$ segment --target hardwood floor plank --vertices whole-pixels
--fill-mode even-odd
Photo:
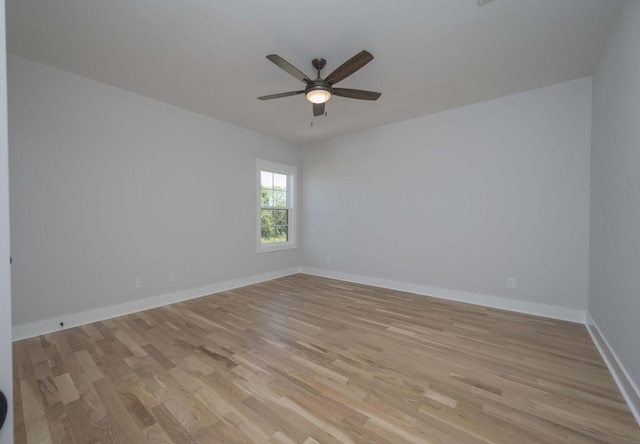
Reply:
[[[14,426],[16,443],[226,443],[395,443],[640,443],[640,430],[583,325],[299,274],[209,296],[20,341],[14,344]]]
[[[89,352],[85,349],[76,352],[76,358],[80,364],[82,368],[85,375],[90,382],[93,382],[103,378],[104,376],[97,365],[93,360]]]
[[[136,422],[125,407],[119,398],[115,388],[110,383],[108,379],[102,379],[93,383],[96,392],[108,412],[109,418],[113,423],[124,443],[141,443],[145,442],[144,435]]]
[[[48,427],[47,419],[45,415],[43,406],[36,394],[26,380],[20,380],[20,389],[22,397],[23,407],[23,414],[25,419],[26,441],[29,444],[44,444],[51,443],[51,438]]]
[[[24,341],[14,343],[12,352],[13,370],[13,398],[14,402],[13,406],[14,424],[14,441],[23,443],[27,442],[27,433],[25,424],[23,403],[20,378],[24,376],[24,366],[22,363],[26,355],[24,352]],[[17,372],[18,369],[22,369],[22,373]]]
[[[57,387],[57,391],[63,404],[66,404],[79,399],[79,395],[69,373],[64,374],[59,376],[54,377],[55,386]]]
[[[90,443],[99,442],[102,440],[103,436],[99,429],[95,427],[94,422],[91,420],[90,415],[83,402],[79,399],[66,404],[64,407],[68,417],[72,419],[70,422],[71,435],[67,437],[70,441],[73,437],[76,443]],[[122,442],[118,439],[114,439],[111,435],[110,438],[107,442]],[[62,443],[66,441],[56,441]]]
[[[168,435],[172,442],[190,444],[196,443],[191,436],[173,416],[166,408],[163,404],[159,404],[151,409],[151,412],[162,429]]]

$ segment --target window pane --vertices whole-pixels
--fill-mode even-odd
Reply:
[[[264,241],[265,238],[272,238],[274,233],[274,218],[273,214],[274,210],[266,210],[262,209],[261,212],[261,237]]]
[[[287,188],[287,175],[283,174],[273,173],[273,185],[275,189],[286,190]]]
[[[286,225],[282,226],[276,225],[274,228],[274,236],[275,242],[287,242],[288,240],[288,226]]]
[[[288,225],[288,210],[272,210],[273,212],[273,224],[276,225]]]
[[[275,238],[271,237],[262,237],[261,239],[261,243],[264,244],[270,244],[275,242]]]
[[[261,188],[266,189],[272,189],[273,187],[273,173],[266,171],[261,171]]]
[[[277,191],[277,190],[273,192],[273,202],[272,206],[279,207],[286,207],[287,205],[287,196],[286,191]]]
[[[271,190],[263,190],[265,189],[261,190],[261,206],[273,206],[274,198],[273,191]]]

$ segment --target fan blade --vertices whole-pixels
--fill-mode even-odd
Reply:
[[[353,89],[345,88],[333,88],[333,95],[349,98],[365,100],[377,100],[381,95],[381,93],[377,92],[362,90]]]
[[[320,116],[324,114],[325,110],[325,104],[323,103],[318,104],[314,103],[313,106],[313,112],[314,116]]]
[[[325,80],[331,85],[335,84],[347,77],[351,75],[375,58],[368,51],[364,50],[345,62],[328,75]]]
[[[308,84],[313,81],[301,71],[292,65],[281,57],[275,54],[272,54],[265,57],[282,69],[294,77]]]
[[[274,94],[258,97],[259,100],[267,100],[285,97],[296,95],[304,93],[304,89],[299,91],[293,91]]]

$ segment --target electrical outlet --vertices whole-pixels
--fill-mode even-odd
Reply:
[[[141,278],[137,278],[135,281],[135,288],[140,289],[138,288],[142,288],[142,280]]]
[[[175,273],[169,273],[168,278],[168,282],[171,283],[175,283]]]
[[[511,277],[507,279],[507,287],[511,289],[515,289],[517,285],[517,282],[515,277]]]
[[[325,263],[331,263],[331,260],[332,262],[331,256],[326,256],[325,259]]]

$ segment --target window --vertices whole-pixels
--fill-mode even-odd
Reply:
[[[296,167],[266,161],[257,160],[257,172],[258,196],[257,249],[258,253],[296,248],[295,185]]]

